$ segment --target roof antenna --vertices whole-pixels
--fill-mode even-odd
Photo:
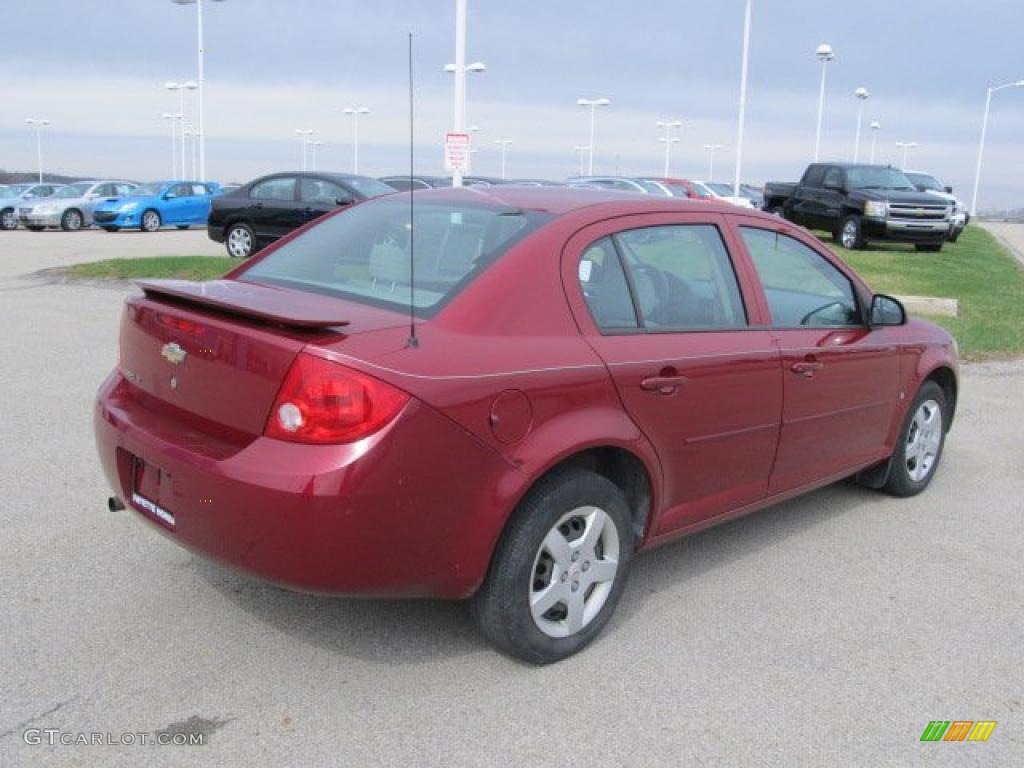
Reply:
[[[409,95],[409,238],[410,301],[409,305],[410,335],[407,342],[407,348],[419,348],[419,342],[416,334],[415,315],[415,297],[414,280],[415,276],[414,259],[414,134],[413,65],[413,35],[410,31],[408,35],[408,71]]]

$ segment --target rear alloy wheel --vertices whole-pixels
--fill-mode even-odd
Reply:
[[[860,217],[855,215],[849,215],[841,222],[837,238],[842,246],[850,250],[858,250],[863,248],[865,244],[863,237],[862,224]]]
[[[614,610],[624,588],[633,549],[633,535],[627,502],[619,488],[601,475],[582,469],[567,469],[544,479],[529,493],[515,513],[499,545],[487,577],[473,604],[480,631],[507,654],[535,664],[546,664],[566,658],[582,649],[599,634]]]
[[[5,209],[0,215],[0,229],[5,230],[15,230],[18,225],[18,219],[13,209]]]
[[[150,209],[143,213],[141,221],[141,230],[147,232],[156,232],[160,227],[162,222],[159,214],[157,211]]]
[[[61,219],[61,228],[65,231],[77,231],[81,229],[83,224],[82,214],[78,210],[72,209],[68,209],[63,215]]]
[[[252,255],[254,242],[254,234],[250,227],[244,224],[236,224],[229,228],[225,240],[226,246],[229,256],[236,258],[245,259]]]
[[[921,492],[928,486],[938,466],[944,446],[947,404],[943,390],[933,381],[928,381],[923,384],[910,408],[891,464],[889,477],[884,489],[897,496],[911,496]]]

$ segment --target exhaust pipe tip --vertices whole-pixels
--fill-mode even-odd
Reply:
[[[114,512],[121,511],[125,509],[125,505],[118,497],[112,496],[108,498],[107,504],[109,512]]]

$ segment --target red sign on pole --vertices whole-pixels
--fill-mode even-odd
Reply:
[[[470,136],[466,133],[447,133],[445,140],[445,169],[450,172],[462,174],[468,173],[470,164]]]

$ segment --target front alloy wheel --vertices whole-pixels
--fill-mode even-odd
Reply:
[[[841,245],[845,248],[852,250],[860,249],[864,246],[862,230],[862,223],[859,217],[855,215],[850,215],[843,220],[840,226],[839,239]]]
[[[944,391],[935,381],[929,380],[922,385],[909,409],[894,453],[892,457],[885,489],[894,495],[905,497],[920,493],[928,486],[935,474],[942,456],[946,431],[946,415],[948,406]]]
[[[143,215],[141,221],[141,227],[144,232],[155,232],[161,227],[161,221],[159,213],[153,210],[147,210]]]
[[[64,231],[77,231],[81,229],[83,224],[82,215],[77,210],[71,209],[63,214],[61,221],[61,226]]]
[[[487,577],[471,604],[481,632],[506,653],[536,665],[559,661],[581,650],[598,635],[609,619],[624,589],[634,545],[632,518],[624,493],[606,477],[582,468],[564,468],[540,480],[525,497],[509,521],[496,550]]]

